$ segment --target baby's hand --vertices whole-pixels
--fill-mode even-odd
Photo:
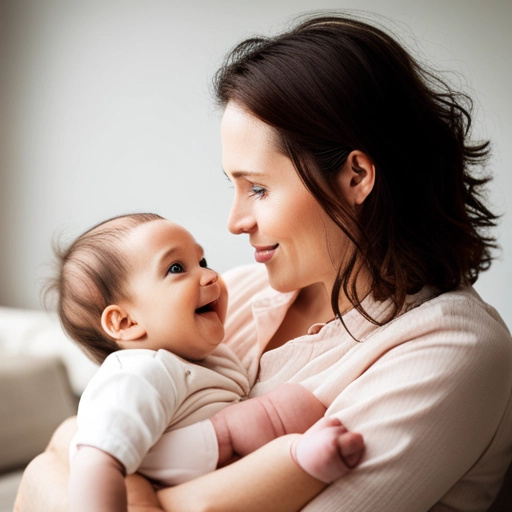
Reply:
[[[365,446],[363,438],[360,434],[348,431],[337,418],[322,418],[293,443],[291,449],[292,458],[302,469],[315,478],[325,483],[330,483],[344,475],[359,463],[363,455]]]

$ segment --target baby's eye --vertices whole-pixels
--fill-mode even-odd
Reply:
[[[207,268],[208,266],[207,262],[205,258],[202,258],[199,263],[200,267]]]
[[[183,266],[179,263],[174,263],[169,267],[168,272],[168,273],[173,274],[183,273],[185,270]]]

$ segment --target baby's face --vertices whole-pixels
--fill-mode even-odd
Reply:
[[[133,229],[126,241],[131,269],[127,284],[131,314],[137,323],[143,326],[147,334],[139,348],[166,349],[183,358],[193,360],[199,360],[211,353],[224,337],[224,323],[227,305],[227,290],[221,278],[212,270],[207,268],[202,248],[186,229],[168,220],[158,220],[143,224]]]

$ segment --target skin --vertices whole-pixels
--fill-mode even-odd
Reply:
[[[323,284],[325,289],[331,289],[336,275],[336,270],[348,245],[344,236],[335,226],[302,183],[289,158],[275,150],[273,142],[273,129],[244,111],[235,104],[228,104],[223,117],[221,128],[223,147],[223,165],[224,171],[234,186],[235,194],[228,222],[228,229],[234,234],[248,233],[250,244],[255,248],[255,259],[264,261],[271,286],[278,291],[287,292],[319,283]],[[328,237],[332,251],[331,255],[327,242]]]
[[[202,248],[187,230],[171,221],[163,219],[139,225],[129,233],[124,243],[127,258],[131,263],[131,274],[127,283],[127,299],[106,308],[102,316],[102,325],[106,332],[115,338],[122,348],[165,349],[188,360],[202,360],[215,349],[224,337],[224,323],[227,305],[227,290],[222,280],[215,271],[207,267]]]
[[[248,234],[257,260],[266,264],[271,285],[279,291],[301,290],[266,349],[271,350],[305,333],[313,323],[329,321],[333,316],[329,298],[337,270],[351,244],[325,214],[320,206],[303,185],[290,160],[277,149],[273,130],[234,103],[228,103],[222,123],[223,163],[225,173],[234,185],[235,195],[227,226],[233,234]],[[281,511],[298,511],[327,485],[304,472],[289,456],[296,436],[288,435],[278,438],[233,464],[185,484],[159,491],[157,497],[166,510],[230,511],[243,510],[250,512],[272,510],[277,502]],[[44,489],[66,489],[67,475],[64,462],[69,441],[62,441],[64,434],[58,433],[48,451],[28,469],[16,503],[16,512],[31,512],[30,500],[37,494],[46,503],[57,503]],[[352,151],[338,176],[339,193],[356,214],[373,188],[375,169],[370,159],[361,151]],[[138,475],[127,478],[129,512],[142,512],[161,510],[147,481]],[[369,290],[368,280],[363,271],[356,284],[361,296]],[[344,453],[361,451],[357,441],[349,438]],[[340,310],[348,309],[351,303],[343,295],[340,300]],[[54,471],[43,473],[46,468],[55,468]],[[44,484],[37,480],[42,476],[46,478]]]

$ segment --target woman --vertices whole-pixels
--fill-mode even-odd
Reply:
[[[217,98],[225,110],[222,122],[223,166],[236,191],[227,227],[235,234],[248,234],[260,266],[238,269],[225,276],[231,296],[225,337],[257,380],[252,393],[255,397],[286,381],[301,382],[328,407],[327,413],[364,435],[368,448],[361,466],[327,488],[289,466],[286,437],[231,465],[185,485],[160,491],[159,499],[178,510],[248,510],[369,511],[486,510],[492,502],[512,454],[512,338],[497,312],[480,299],[471,285],[491,263],[494,239],[487,233],[497,219],[481,202],[481,188],[489,180],[470,173],[487,160],[489,143],[470,142],[471,102],[419,65],[393,38],[375,27],[349,17],[314,17],[276,38],[246,40],[233,51],[215,79]],[[46,454],[32,464],[22,485],[17,510],[58,510],[57,501],[63,498],[67,470],[62,457],[68,441],[63,427]],[[129,485],[134,511],[143,501],[158,511],[158,503],[143,479],[133,479]],[[35,483],[43,474],[47,481]]]

